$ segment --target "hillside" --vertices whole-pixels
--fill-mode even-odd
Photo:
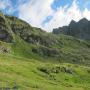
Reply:
[[[88,63],[90,59],[90,45],[89,41],[80,40],[70,36],[62,35],[58,36],[54,34],[48,33],[38,28],[33,27],[31,26],[27,23],[15,17],[11,16],[7,16],[2,14],[1,17],[0,21],[1,19],[0,25],[1,29],[0,30],[3,31],[3,35],[1,31],[1,41],[4,41],[5,47],[5,49],[2,43],[4,42],[1,42],[2,46],[1,45],[1,50],[2,52],[6,50],[6,54],[7,53],[21,57],[30,58],[32,58],[40,60],[49,61],[62,62],[66,62],[84,64],[88,64]],[[8,44],[9,49],[6,47],[7,45]],[[3,50],[4,48],[5,50]],[[68,57],[68,61],[67,59]],[[6,35],[7,34],[9,35]]]
[[[53,33],[58,34],[63,34],[72,36],[77,38],[86,40],[90,40],[90,21],[85,18],[81,19],[80,21],[76,22],[73,20],[71,22],[69,25],[70,26],[64,26],[53,30]]]
[[[32,59],[27,59],[23,58],[4,55],[0,55],[0,87],[7,87],[12,89],[10,90],[14,90],[16,87],[16,90],[56,90],[54,89],[59,90],[90,90],[90,67],[85,66],[81,66],[73,64],[65,64],[67,63],[59,64],[49,63],[45,63]]]
[[[38,28],[30,26],[29,24],[24,21],[12,16],[4,15],[1,12],[0,15],[0,68],[0,81],[1,85],[0,87],[4,87],[8,85],[8,86],[12,88],[16,85],[20,90],[55,90],[53,89],[60,90],[70,90],[88,90],[90,89],[89,84],[90,86],[90,66],[90,42],[89,40],[87,41],[80,39],[75,38],[71,36],[63,35],[57,35],[52,33],[48,33]]]

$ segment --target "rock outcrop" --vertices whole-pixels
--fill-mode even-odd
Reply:
[[[10,27],[9,29],[9,25],[6,19],[2,13],[0,13],[0,40],[4,41],[9,43],[13,41],[13,37],[12,32]]]
[[[78,38],[88,40],[90,40],[90,21],[89,21],[85,18],[81,19],[79,22],[75,22],[73,19],[71,22],[69,25],[70,26],[64,26],[53,30],[53,33],[56,34],[63,34],[72,36]]]

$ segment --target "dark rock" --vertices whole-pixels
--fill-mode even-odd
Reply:
[[[0,40],[7,42],[9,42],[9,43],[13,41],[13,36],[8,32],[10,31],[7,24],[5,20],[5,18],[3,14],[0,14]]]
[[[75,71],[71,68],[63,67],[62,66],[61,71],[66,73],[73,74]]]
[[[89,21],[85,18],[81,19],[79,22],[75,22],[73,19],[71,22],[69,25],[70,26],[64,26],[53,30],[53,33],[56,34],[63,34],[68,35],[81,39],[90,40],[90,21]]]
[[[33,52],[38,54],[42,56],[53,57],[60,57],[60,52],[56,49],[45,47],[39,47],[37,48],[33,48],[32,51]]]
[[[7,31],[3,30],[0,29],[0,40],[7,42],[10,42],[8,43],[12,42],[13,38],[12,37]]]

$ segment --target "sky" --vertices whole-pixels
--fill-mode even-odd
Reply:
[[[44,30],[48,32],[50,32],[55,28],[61,27],[67,25],[72,21],[70,20],[75,20],[77,23],[80,19],[84,18],[88,18],[86,19],[90,20],[90,0],[0,0],[0,11],[1,11],[5,14],[12,15],[17,17],[23,20],[24,20],[34,27],[42,28]]]

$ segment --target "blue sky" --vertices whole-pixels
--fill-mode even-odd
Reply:
[[[0,9],[3,13],[15,16],[20,18],[26,21],[32,25],[32,26],[41,28],[47,31],[52,31],[53,28],[57,28],[61,26],[68,25],[72,19],[76,21],[77,21],[84,17],[90,20],[90,0],[0,0]]]

